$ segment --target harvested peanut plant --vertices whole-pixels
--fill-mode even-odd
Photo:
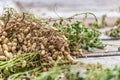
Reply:
[[[118,18],[115,24],[115,27],[111,29],[108,31],[106,31],[106,35],[108,35],[108,36],[116,38],[120,37],[120,18]]]
[[[21,13],[23,14],[18,13],[13,9],[10,8],[5,11],[5,13],[0,16],[0,78],[3,79],[8,79],[16,80],[13,78],[18,78],[21,74],[32,73],[33,76],[41,72],[45,72],[50,70],[51,68],[55,66],[56,62],[58,66],[62,67],[61,65],[71,64],[76,63],[76,60],[72,57],[78,57],[84,54],[84,50],[91,51],[92,48],[104,48],[104,46],[100,40],[98,38],[100,34],[100,32],[94,27],[90,28],[86,28],[83,23],[79,21],[71,22],[74,16],[71,17],[66,19],[61,18],[56,20],[44,19],[39,19],[34,16],[34,15],[26,13]],[[83,13],[86,14],[90,14],[94,15],[91,13]],[[42,80],[41,78],[38,80]],[[95,20],[97,21],[96,17]],[[27,80],[26,76],[25,79]]]

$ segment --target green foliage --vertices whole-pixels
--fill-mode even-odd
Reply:
[[[120,24],[118,25],[117,26],[117,27],[110,30],[106,32],[107,35],[111,37],[116,37],[114,38],[120,37]]]
[[[96,48],[103,49],[105,46],[101,41],[99,38],[100,34],[101,33],[97,30],[98,26],[97,28],[98,24],[98,21],[96,17],[93,13],[87,12],[86,13],[76,14],[68,18],[61,18],[57,20],[54,20],[53,25],[48,25],[56,28],[57,28],[60,33],[64,35],[65,35],[65,36],[67,39],[70,46],[70,48],[72,51],[82,49],[84,49],[88,51],[92,51],[92,48]],[[80,15],[84,15],[83,14],[85,15],[85,19],[86,19],[88,14],[92,15],[94,17],[95,21],[94,25],[90,26],[92,27],[86,28],[86,26],[84,26],[83,22],[78,21],[74,21],[74,17],[76,17]],[[103,16],[102,21],[101,23],[105,23],[105,20],[106,16]],[[51,21],[52,20],[48,21],[51,22]]]
[[[35,79],[38,80],[119,80],[120,78],[120,67],[115,67],[110,69],[106,68],[108,69],[104,69],[100,66],[102,65],[89,65],[87,66],[86,67],[86,71],[81,75],[80,76],[81,71],[77,71],[77,72],[70,68],[67,68],[62,70],[62,68],[60,69],[55,68],[58,70],[53,70],[52,71],[53,73],[54,74],[48,74],[45,78],[45,76],[44,74],[44,78],[40,79]],[[59,76],[62,74],[64,74],[64,77],[60,78],[60,76],[58,79],[58,75]],[[48,75],[49,75],[49,79],[45,79]],[[41,75],[37,76],[40,77],[41,77],[42,74],[41,72]],[[61,74],[60,73],[58,74],[57,72],[60,72],[61,70]],[[50,73],[49,71],[48,73]],[[54,71],[56,72],[54,72],[53,71]],[[83,75],[85,76],[82,76]]]
[[[30,70],[34,68],[35,68],[36,65],[39,65],[38,62],[39,61],[38,54],[32,53],[26,53],[28,54],[23,54],[18,57],[11,59],[9,59],[5,61],[0,61],[0,73],[1,73],[5,76],[3,77],[7,77],[11,75],[16,73]],[[22,68],[22,62],[25,60],[27,64],[26,63],[26,67]]]
[[[77,65],[73,65],[57,66],[53,67],[52,69],[47,72],[41,72],[40,74],[40,72],[36,70],[33,75],[33,71],[31,72],[17,73],[13,75],[12,75],[8,78],[11,80],[18,80],[23,79],[23,76],[28,78],[29,79],[33,78],[31,79],[34,80],[119,80],[120,78],[120,67],[117,67],[117,66],[113,68],[109,69],[109,68],[104,69],[100,64],[93,65],[87,64],[81,64]],[[30,76],[26,76],[23,74],[28,73],[26,74]],[[73,68],[77,68],[76,70]]]
[[[87,71],[86,76],[87,74],[87,80],[119,80],[120,78],[120,67],[117,67],[116,65],[116,67],[109,69],[95,68],[91,68]]]
[[[73,23],[70,27],[66,27],[61,30],[62,32],[67,38],[69,42],[71,49],[80,49],[80,48],[90,51],[93,49],[91,48],[104,48],[105,45],[103,45],[99,38],[100,32],[95,28],[94,27],[90,29],[91,28],[87,28],[80,22],[77,22]]]
[[[106,31],[106,35],[107,35],[111,37],[116,37],[114,38],[120,37],[120,18],[118,18],[115,24],[116,27],[111,29],[108,31]]]

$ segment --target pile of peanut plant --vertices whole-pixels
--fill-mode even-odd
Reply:
[[[17,13],[14,9],[8,8],[0,17],[0,78],[5,79],[7,79],[12,75],[19,77],[19,74],[28,73],[34,73],[30,76],[38,74],[37,73],[49,71],[54,66],[56,62],[58,66],[74,63],[76,63],[76,60],[72,56],[77,57],[82,55],[83,53],[84,55],[84,50],[91,51],[92,48],[104,48],[104,46],[100,40],[99,39],[100,32],[94,27],[90,28],[91,29],[87,28],[81,23],[83,22],[77,21],[72,22],[72,19],[74,16],[65,19],[61,18],[56,20],[44,19],[39,19],[34,16],[34,15],[26,13],[21,13],[23,14]],[[84,13],[85,15],[89,14],[94,15],[91,13]],[[96,17],[95,20],[97,21]]]

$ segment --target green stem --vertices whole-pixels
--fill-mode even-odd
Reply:
[[[96,16],[94,16],[96,15],[90,12],[83,12],[85,13],[75,14],[67,19],[71,19],[77,16],[85,14],[85,15],[89,14],[93,16],[95,20],[96,23],[98,23],[98,20]]]

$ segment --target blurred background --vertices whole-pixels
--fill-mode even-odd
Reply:
[[[111,25],[116,19],[116,18],[120,17],[120,0],[0,0],[0,15],[2,12],[3,8],[10,7],[14,8],[19,12],[28,12],[36,15],[37,16],[41,18],[49,18],[53,17],[51,18],[65,17],[69,17],[74,14],[84,12],[91,12],[95,14],[98,18],[102,18],[100,17],[105,14],[106,16],[107,14],[107,19]]]

